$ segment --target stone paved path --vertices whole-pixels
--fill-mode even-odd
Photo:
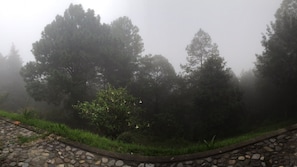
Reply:
[[[127,162],[123,160],[97,155],[69,145],[66,145],[56,140],[50,136],[43,138],[40,137],[32,142],[21,144],[22,140],[27,139],[31,136],[38,136],[39,134],[0,119],[0,163],[2,167],[14,166],[25,167],[105,167],[109,167],[113,166],[118,167],[127,167],[131,166],[142,167],[157,167],[161,166],[180,167],[196,166],[215,167],[231,166],[238,167],[244,166],[265,167],[288,167],[297,166],[297,130],[287,132],[278,136],[235,150],[228,152],[200,159],[190,160],[181,162],[161,163],[133,162]]]

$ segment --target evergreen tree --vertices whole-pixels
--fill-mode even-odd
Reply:
[[[283,106],[282,110],[285,112],[285,116],[291,113],[296,113],[297,101],[297,87],[296,89],[297,81],[297,38],[297,2],[294,0],[288,0],[282,2],[281,6],[276,13],[276,21],[268,27],[266,35],[263,35],[262,45],[265,49],[261,55],[257,55],[257,61],[256,66],[258,75],[269,82],[273,83],[275,85],[279,92],[277,96],[279,97],[279,106]]]
[[[239,88],[237,84],[234,84],[232,75],[229,68],[226,68],[223,58],[216,56],[212,56],[207,59],[203,65],[200,72],[198,73],[199,77],[197,84],[198,88],[195,97],[195,102],[197,118],[202,124],[200,128],[202,128],[205,134],[214,135],[226,135],[229,133],[235,133],[239,117],[238,117],[241,110],[241,93],[239,92]]]
[[[24,85],[24,83],[21,76],[19,72],[22,67],[22,61],[20,56],[14,45],[12,45],[12,46],[9,53],[6,57],[0,56],[1,61],[0,65],[1,65],[0,79],[1,77],[0,84],[0,93],[1,97],[0,98],[2,102],[1,107],[3,109],[5,109],[11,111],[16,111],[21,108],[25,107],[27,104],[28,97],[25,90]]]
[[[205,59],[210,58],[208,57],[219,55],[218,47],[217,44],[213,43],[211,38],[210,35],[201,29],[197,32],[189,45],[187,45],[186,50],[188,55],[187,60],[187,64],[181,66],[185,71],[188,74],[190,74],[195,71],[202,67],[203,63],[207,60]]]
[[[169,101],[173,93],[176,78],[176,74],[173,67],[167,59],[161,55],[146,55],[140,59],[139,67],[136,73],[134,83],[130,87],[131,92],[133,92],[134,96],[139,97],[142,102],[142,107],[146,109],[142,117],[144,121],[148,123],[150,127],[154,134],[163,135],[170,135],[174,132],[172,127],[176,126],[173,110],[169,110],[171,109]]]

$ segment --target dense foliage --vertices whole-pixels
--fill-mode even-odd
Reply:
[[[99,91],[96,97],[96,99],[90,102],[80,102],[76,105],[74,105],[74,108],[80,111],[80,115],[88,121],[91,125],[95,127],[100,134],[104,134],[108,136],[115,137],[124,132],[138,128],[141,126],[137,116],[141,114],[141,109],[138,105],[138,103],[136,99],[128,93],[125,89],[121,88],[115,89],[109,85],[106,89]]]
[[[182,138],[194,141],[199,141],[214,137],[221,138],[237,134],[242,131],[247,131],[264,123],[295,115],[297,107],[297,52],[296,48],[297,40],[297,3],[293,0],[284,1],[276,14],[276,21],[270,25],[263,37],[262,44],[265,49],[262,54],[257,55],[256,69],[244,72],[238,79],[233,73],[219,53],[219,48],[212,40],[208,33],[199,29],[185,49],[188,55],[186,64],[181,65],[182,71],[178,75],[168,60],[162,55],[155,55],[151,54],[143,55],[144,45],[138,29],[128,17],[121,17],[108,24],[100,23],[100,17],[95,15],[93,9],[85,11],[81,5],[70,5],[63,16],[58,15],[53,21],[44,28],[40,39],[33,44],[32,52],[36,60],[23,65],[16,50],[13,46],[7,57],[0,55],[0,108],[15,110],[28,105],[25,101],[28,97],[25,92],[19,71],[23,77],[28,94],[37,101],[43,101],[63,108],[55,113],[68,119],[66,123],[71,125],[79,124],[84,128],[89,128],[95,132],[114,138],[119,137],[129,139],[133,133],[140,133],[145,136],[156,136],[160,138]],[[92,127],[85,126],[88,122]]]
[[[63,104],[68,107],[74,104],[78,101],[90,100],[95,97],[94,93],[107,83],[117,86],[125,86],[129,81],[132,76],[133,68],[130,66],[135,63],[137,55],[130,55],[131,49],[125,46],[126,41],[122,41],[121,37],[126,32],[120,32],[121,25],[127,22],[131,24],[131,20],[122,20],[118,25],[116,20],[112,27],[112,31],[110,26],[105,24],[100,24],[100,17],[95,15],[93,10],[84,11],[81,5],[70,5],[69,9],[65,10],[64,16],[57,16],[53,22],[45,27],[40,40],[34,43],[32,51],[35,57],[36,61],[27,63],[23,68],[21,73],[25,80],[28,93],[36,100],[46,101],[55,104]],[[110,33],[117,30],[121,36],[117,38]],[[137,38],[138,40],[136,45],[141,42],[141,38]],[[133,35],[138,35],[136,30]],[[135,54],[139,54],[140,50]]]
[[[100,39],[104,38],[102,34],[105,29],[100,23],[99,17],[94,17],[94,11],[90,10],[84,12],[81,6],[70,5],[69,9],[66,10],[63,17],[58,15],[54,21],[45,27],[41,39],[33,44],[32,52],[35,57],[36,61],[27,63],[23,68],[21,73],[26,83],[26,87],[29,94],[36,100],[41,100],[56,104],[64,103],[64,101],[72,103],[76,102],[78,100],[83,100],[87,99],[87,92],[90,85],[99,80],[98,73],[95,62],[99,62],[101,57],[97,56],[100,48]]]
[[[292,114],[296,114],[297,104],[297,67],[297,12],[296,14],[297,2],[294,0],[288,0],[283,2],[276,14],[276,20],[268,29],[266,35],[263,36],[262,44],[265,49],[263,53],[257,56],[257,62],[256,66],[258,75],[275,86],[273,92],[277,91],[275,96],[276,96],[278,102],[282,108],[277,109],[282,109],[285,115]]]
[[[225,67],[225,63],[221,57],[217,56],[210,56],[204,63],[201,68],[193,77],[197,77],[194,88],[190,88],[194,93],[193,98],[194,110],[190,115],[193,123],[190,127],[194,130],[190,133],[195,135],[195,131],[199,131],[203,134],[217,135],[224,136],[224,135],[236,132],[238,122],[240,118],[241,104],[241,93],[239,92],[238,85],[235,84],[232,79],[232,76],[229,69]],[[198,136],[192,136],[195,137],[200,137]]]
[[[154,134],[162,135],[175,134],[176,124],[174,117],[172,108],[169,106],[171,105],[169,101],[174,91],[175,82],[176,78],[176,74],[173,67],[166,58],[161,55],[146,55],[141,58],[140,57],[138,70],[136,71],[135,76],[133,82],[129,87],[130,92],[135,96],[141,99],[143,108],[145,108],[144,112],[141,119],[145,121],[149,126],[151,130]]]

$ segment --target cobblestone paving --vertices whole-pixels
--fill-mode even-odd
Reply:
[[[39,134],[0,119],[0,163],[2,167],[12,167],[16,166],[21,167],[113,167],[111,166],[120,167],[157,167],[161,166],[178,167],[203,166],[208,167],[223,167],[227,166],[234,167],[248,166],[259,167],[288,167],[297,166],[297,131],[291,131],[281,135],[235,150],[225,153],[205,158],[180,162],[168,163],[150,163],[126,162],[123,160],[100,156],[62,143],[49,136],[35,140],[34,141],[21,144],[21,140],[28,139],[33,136],[38,136]]]

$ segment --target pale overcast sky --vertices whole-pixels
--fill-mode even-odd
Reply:
[[[139,27],[141,35],[143,39],[145,50],[144,54],[160,54],[168,58],[178,72],[180,70],[179,65],[185,63],[187,54],[185,50],[186,46],[190,43],[196,32],[201,28],[211,36],[213,41],[218,44],[221,56],[225,58],[228,67],[231,67],[234,72],[239,75],[243,69],[247,70],[254,67],[255,57],[255,53],[261,53],[263,49],[261,45],[262,33],[266,33],[266,28],[274,18],[274,14],[281,4],[282,0],[7,0],[1,1],[0,14],[0,52],[4,55],[8,54],[13,42],[25,62],[35,60],[31,52],[32,47],[32,43],[40,39],[41,33],[46,25],[52,22],[57,14],[63,15],[64,11],[69,7],[70,3],[77,4],[81,4],[86,11],[89,8],[95,10],[96,15],[100,15],[102,23],[109,23],[121,16],[127,16],[132,20],[133,24]]]

